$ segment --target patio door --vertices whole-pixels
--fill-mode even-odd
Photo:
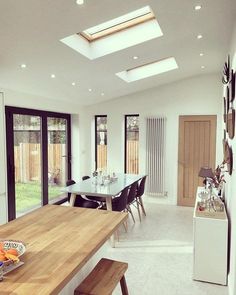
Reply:
[[[61,191],[61,187],[65,186],[66,180],[70,178],[70,160],[71,154],[70,149],[71,145],[70,140],[70,115],[64,114],[25,109],[10,107],[6,107],[7,154],[8,192],[8,219],[11,220],[37,208],[50,203],[61,203],[65,197]]]

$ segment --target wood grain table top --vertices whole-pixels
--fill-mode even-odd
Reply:
[[[88,209],[54,205],[47,205],[0,227],[0,239],[9,239],[22,240],[26,245],[26,250],[21,259],[25,264],[6,275],[0,285],[0,294],[20,294],[24,295],[33,294],[42,295],[57,294],[73,277],[97,251],[120,225],[125,221],[128,215],[124,213],[92,209]]]

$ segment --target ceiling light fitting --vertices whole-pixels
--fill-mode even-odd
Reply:
[[[199,10],[203,7],[201,5],[197,5],[193,8],[197,11]]]
[[[51,78],[55,78],[56,77],[55,74],[51,74]]]
[[[202,53],[200,53],[201,58],[204,54]]]
[[[84,0],[76,0],[76,3],[79,5],[83,5],[84,4]]]
[[[204,36],[201,35],[198,35],[197,38],[200,39]]]
[[[21,68],[26,68],[26,64],[21,64]]]

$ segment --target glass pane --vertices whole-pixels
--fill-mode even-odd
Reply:
[[[18,114],[14,114],[13,117],[14,143],[14,155],[15,169],[16,211],[16,218],[26,213],[31,210],[41,206],[41,121],[40,117],[36,116],[24,115]]]
[[[137,174],[139,173],[139,116],[126,116],[126,173]]]
[[[63,195],[60,188],[66,186],[66,182],[68,178],[67,171],[68,171],[67,160],[67,120],[62,118],[56,118],[48,117],[47,121],[48,131],[48,186],[49,202],[56,201],[54,200],[60,198],[60,195]]]
[[[96,158],[97,156],[96,166],[97,170],[106,170],[107,168],[107,117],[105,116],[101,116],[103,117],[96,117],[96,138],[97,142],[96,151]]]

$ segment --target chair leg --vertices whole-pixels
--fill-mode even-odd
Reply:
[[[128,212],[130,213],[134,223],[135,223],[135,221],[133,213],[131,208],[129,204],[128,207]]]
[[[118,228],[115,232],[115,235],[118,242],[119,242],[119,230]]]
[[[124,223],[123,221],[123,226],[127,234],[128,228],[127,221],[125,221]]]
[[[136,199],[137,208],[140,222],[141,222],[141,215],[139,205],[139,201]]]
[[[141,196],[140,195],[139,200],[141,207],[142,211],[146,217],[146,214],[143,203]]]
[[[125,276],[123,276],[120,281],[121,291],[122,291],[122,295],[129,295],[127,286],[125,278]]]

